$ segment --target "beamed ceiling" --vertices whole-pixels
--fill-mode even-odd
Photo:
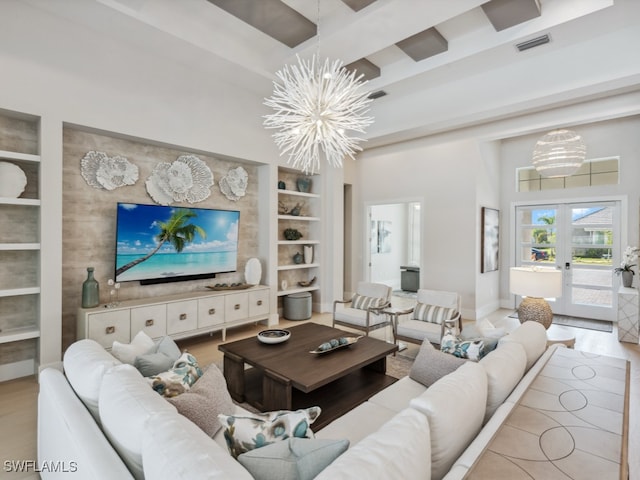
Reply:
[[[37,6],[96,29],[114,32],[119,39],[152,48],[162,45],[162,55],[171,56],[209,74],[225,77],[264,98],[271,94],[274,75],[283,65],[296,62],[296,54],[306,59],[318,51],[322,57],[337,58],[369,79],[366,88],[377,96],[371,109],[376,121],[367,134],[367,148],[577,102],[590,98],[637,89],[640,82],[640,0],[319,0],[73,0],[25,0]],[[516,48],[518,44],[538,46]]]

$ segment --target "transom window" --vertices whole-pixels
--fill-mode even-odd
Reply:
[[[536,191],[556,189],[564,189],[589,186],[614,185],[619,184],[619,157],[609,157],[609,158],[586,160],[577,172],[571,176],[559,178],[547,178],[543,177],[536,171],[534,167],[523,167],[517,169],[517,191],[522,192]]]

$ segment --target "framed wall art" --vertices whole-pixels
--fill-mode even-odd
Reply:
[[[499,266],[499,210],[485,207],[482,207],[482,219],[481,242],[481,273],[485,273],[498,270]]]

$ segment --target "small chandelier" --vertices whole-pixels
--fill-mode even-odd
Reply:
[[[561,177],[566,177],[575,173],[583,163],[586,157],[586,147],[582,140],[581,136],[575,132],[564,129],[560,129],[549,132],[537,141],[533,154],[533,164],[537,171],[541,176],[550,178]]]
[[[332,167],[342,167],[343,158],[348,156],[354,159],[354,154],[362,149],[358,144],[365,139],[348,135],[349,131],[364,133],[366,128],[373,123],[373,118],[366,116],[371,99],[368,92],[360,91],[365,82],[360,81],[363,75],[356,77],[356,71],[348,72],[343,66],[343,62],[339,60],[331,62],[327,59],[321,64],[319,56],[314,55],[311,60],[303,60],[298,57],[298,65],[285,65],[276,75],[279,81],[274,81],[274,91],[272,96],[263,103],[276,112],[265,116],[264,127],[278,130],[273,136],[276,144],[279,148],[282,155],[288,155],[287,163],[307,174],[319,171],[322,155]]]

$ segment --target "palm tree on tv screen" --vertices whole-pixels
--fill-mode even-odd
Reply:
[[[135,260],[121,267],[116,270],[116,277],[120,276],[124,272],[145,261],[158,252],[163,245],[167,242],[172,244],[177,253],[180,253],[188,243],[192,242],[196,234],[199,234],[201,238],[206,239],[206,232],[200,226],[190,223],[186,223],[192,218],[198,215],[191,210],[187,209],[176,209],[167,222],[156,221],[155,224],[160,228],[160,232],[155,237],[158,243],[154,250],[146,255]]]

